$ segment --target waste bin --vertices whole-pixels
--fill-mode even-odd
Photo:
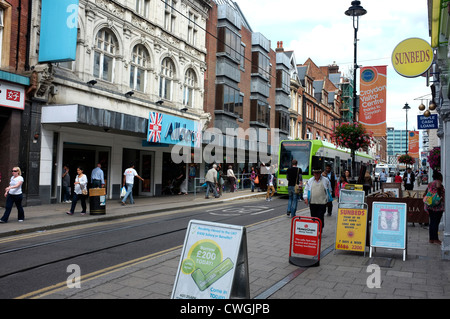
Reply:
[[[89,189],[89,193],[90,215],[102,215],[106,214],[106,189],[104,188],[92,188]]]

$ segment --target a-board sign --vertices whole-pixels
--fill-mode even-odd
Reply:
[[[197,220],[191,220],[188,226],[172,293],[171,299],[218,299],[241,298],[249,298],[249,287],[246,231],[245,227]]]
[[[320,262],[321,241],[322,227],[321,222],[319,218],[303,216],[297,216],[291,219],[291,234],[290,247],[289,262],[295,265],[305,267],[318,266]]]
[[[366,241],[367,223],[368,209],[342,208],[338,208],[335,248],[337,250],[341,250],[361,252],[365,252]]]
[[[365,193],[364,191],[354,190],[345,189],[341,189],[340,192],[339,201],[340,205],[341,203],[346,204],[363,204],[364,202],[365,197]]]
[[[406,235],[407,225],[407,203],[379,202],[373,202],[372,205],[371,239],[370,244],[370,257],[372,254],[372,247],[377,247],[395,249],[403,249],[403,258],[405,261],[407,239]]]
[[[362,191],[363,189],[363,185],[359,184],[347,184],[345,187],[345,189],[350,190],[358,190]]]

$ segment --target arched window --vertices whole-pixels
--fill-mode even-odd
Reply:
[[[94,69],[93,73],[94,77],[99,78],[106,81],[113,82],[114,80],[114,67],[116,54],[118,53],[118,42],[114,34],[109,30],[103,27],[97,34],[95,40],[96,44],[94,50]]]
[[[197,78],[195,73],[193,69],[188,69],[186,72],[184,81],[183,96],[183,105],[190,106],[188,107],[193,107],[194,105],[194,90],[197,85]]]
[[[173,62],[170,58],[165,58],[162,62],[161,66],[160,81],[159,92],[159,96],[164,99],[171,100],[172,98],[172,92],[173,82],[175,71],[175,66]]]
[[[146,69],[147,69],[149,61],[149,55],[147,49],[143,45],[139,44],[134,47],[132,54],[132,59],[130,67],[130,88],[139,91],[145,92],[147,73]]]

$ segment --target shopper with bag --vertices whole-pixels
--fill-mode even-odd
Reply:
[[[424,193],[424,207],[425,211],[429,214],[429,243],[436,244],[441,244],[438,235],[438,230],[439,226],[445,207],[445,190],[443,184],[443,178],[441,173],[437,171],[433,171],[433,182],[428,185],[427,189]]]
[[[301,186],[303,182],[302,177],[302,172],[301,168],[297,167],[298,161],[294,159],[292,161],[292,166],[288,169],[286,174],[288,182],[288,191],[289,197],[287,211],[287,216],[292,218],[296,216],[297,206],[299,197],[301,193]]]
[[[24,210],[22,204],[23,195],[22,192],[22,187],[24,180],[21,175],[21,171],[19,167],[13,167],[11,173],[12,171],[12,176],[10,180],[9,186],[5,188],[4,196],[6,197],[6,201],[5,210],[4,214],[0,220],[0,223],[7,223],[14,204],[15,204],[18,212],[18,221],[23,223],[24,219]]]
[[[328,178],[322,176],[322,170],[319,168],[314,168],[312,171],[314,176],[308,180],[305,186],[304,195],[305,204],[310,206],[311,217],[315,217],[319,218],[322,222],[322,229],[324,226],[324,217],[326,210],[328,202],[333,200],[331,195],[332,191],[330,182]]]
[[[67,211],[66,214],[71,215],[73,215],[78,200],[82,200],[81,201],[82,210],[81,215],[85,215],[86,213],[86,198],[88,193],[87,189],[87,185],[88,181],[86,176],[87,175],[83,174],[83,170],[81,167],[77,167],[77,175],[75,179],[74,186],[74,193],[71,205],[71,207],[70,211]]]

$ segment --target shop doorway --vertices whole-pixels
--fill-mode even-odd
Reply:
[[[140,157],[140,163],[142,163],[141,168],[141,173],[137,173],[145,180],[141,183],[139,195],[150,196],[152,196],[154,192],[153,189],[152,185],[153,181],[152,176],[153,176],[152,171],[154,166],[153,163],[153,157],[154,159],[153,153],[149,152],[141,152]]]

